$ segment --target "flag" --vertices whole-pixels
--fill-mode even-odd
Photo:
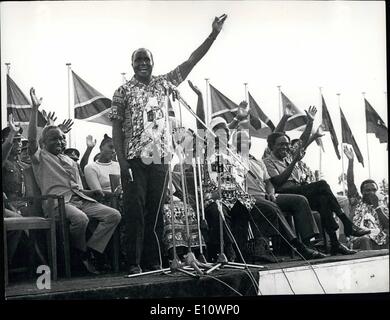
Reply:
[[[358,160],[363,166],[364,168],[364,162],[363,157],[357,144],[349,126],[341,108],[340,109],[341,122],[342,134],[342,142],[345,143],[352,145],[352,147],[356,155]]]
[[[321,94],[322,100],[322,125],[323,131],[327,131],[330,132],[331,139],[334,147],[335,153],[340,161],[341,157],[338,147],[338,141],[336,133],[328,110],[323,96]]]
[[[252,111],[251,115],[253,114],[254,117],[259,119],[267,125],[271,130],[272,132],[275,128],[275,127],[271,120],[268,118],[258,105],[257,103],[249,92],[248,91],[249,105],[250,111]]]
[[[236,104],[224,95],[218,90],[210,84],[210,88],[211,110],[211,117],[214,118],[219,116],[225,119],[227,123],[231,122],[235,116],[238,109],[238,105]]]
[[[111,122],[108,117],[108,113],[110,109],[111,105],[111,100],[107,98],[100,93],[81,78],[73,71],[72,71],[74,90],[74,111],[75,119],[78,119],[87,121],[94,122],[111,126]]]
[[[365,100],[365,104],[366,126],[366,132],[369,133],[374,133],[377,138],[379,139],[380,143],[384,143],[388,142],[388,130],[384,122],[379,115],[366,99]]]
[[[229,123],[233,120],[237,113],[238,105],[225,96],[221,92],[211,85],[210,86],[210,94],[211,102],[212,118],[221,117],[226,120],[227,123]],[[262,124],[257,113],[255,109],[249,108],[249,134],[254,137],[263,138],[265,139],[272,131],[264,124]]]
[[[282,103],[283,112],[284,114],[288,113],[293,115],[286,121],[285,131],[296,130],[303,130],[307,123],[307,121],[306,114],[303,112],[297,107],[291,101],[282,91],[281,93]]]
[[[27,132],[26,128],[27,128],[30,120],[32,108],[30,102],[21,90],[7,73],[7,117],[12,114],[15,122],[21,125],[24,131]],[[39,110],[38,112],[38,121],[37,123],[38,127],[44,127],[47,122]]]

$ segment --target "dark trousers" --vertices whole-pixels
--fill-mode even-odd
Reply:
[[[141,159],[133,159],[128,161],[133,174],[133,182],[126,178],[122,177],[124,219],[126,227],[127,247],[127,261],[129,266],[134,265],[141,265],[141,267],[148,267],[160,264],[160,257],[159,247],[162,239],[163,221],[162,209],[165,201],[166,187],[168,180],[167,165],[163,164],[144,164]]]
[[[309,202],[311,208],[319,212],[321,216],[321,221],[322,225],[328,234],[334,233],[338,228],[338,224],[333,215],[333,211],[339,217],[343,223],[345,228],[352,228],[352,223],[343,212],[326,181],[321,180],[321,181],[316,182],[305,185],[288,186],[288,187],[278,189],[277,192],[281,193],[298,194],[305,196]]]
[[[308,201],[305,197],[301,195],[291,194],[279,194],[277,197],[275,202],[280,209],[284,212],[293,216],[296,230],[299,234],[303,241],[308,240],[313,237],[319,234],[319,230],[314,216],[311,210],[310,205]]]

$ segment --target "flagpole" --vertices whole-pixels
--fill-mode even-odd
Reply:
[[[71,109],[71,91],[70,87],[71,87],[70,81],[71,63],[66,63],[66,65],[68,69],[67,72],[68,70],[68,117],[69,119],[73,119]],[[69,143],[69,147],[72,147],[71,131],[69,131],[68,136]]]
[[[322,158],[323,154],[322,153],[322,148],[320,145],[319,150],[319,175],[321,178],[322,170]],[[320,104],[318,104],[322,106],[322,88],[320,85],[319,89],[320,95]],[[322,108],[321,107],[321,112],[323,112]],[[322,126],[322,121],[321,124]],[[322,117],[321,118],[322,120]]]
[[[281,118],[282,118],[281,105],[281,86],[279,85],[277,86],[279,93],[279,109],[278,107],[279,111],[279,122]]]
[[[247,87],[248,83],[244,83],[245,96],[245,100],[248,104],[248,91]]]
[[[209,125],[210,121],[210,117],[211,117],[209,113],[210,109],[209,111],[209,78],[205,78],[206,84],[206,104],[205,121],[207,126]]]
[[[5,63],[7,70],[7,75],[10,75],[10,67],[11,63]]]
[[[342,169],[342,183],[343,193],[344,197],[346,195],[345,186],[344,171],[345,173],[344,164],[344,151],[343,146],[344,148],[343,140],[341,140],[341,151]],[[339,110],[341,110],[340,99],[340,93],[337,93],[338,99]],[[342,122],[341,125],[341,132],[343,132],[342,129]],[[341,115],[340,113],[340,117],[341,119]]]
[[[368,165],[369,179],[371,179],[371,175],[370,160],[369,143],[367,129],[366,130],[366,137],[367,153]],[[365,101],[365,92],[362,92],[363,100],[363,104]],[[366,122],[367,123],[367,120],[366,118]],[[368,125],[366,124],[366,126]]]

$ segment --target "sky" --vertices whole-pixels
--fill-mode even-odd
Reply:
[[[122,83],[122,72],[128,80],[132,77],[131,52],[140,47],[146,47],[154,53],[154,75],[166,73],[185,61],[210,33],[213,18],[226,12],[228,16],[222,31],[207,54],[187,77],[206,94],[205,78],[209,78],[211,84],[237,103],[245,99],[244,83],[248,83],[248,89],[263,110],[274,123],[278,123],[280,100],[277,85],[302,110],[314,105],[319,109],[314,126],[318,127],[321,117],[320,86],[340,142],[341,136],[339,104],[343,110],[365,160],[365,168],[355,161],[355,181],[358,186],[368,175],[367,144],[369,148],[371,177],[378,181],[388,176],[388,153],[385,144],[380,144],[372,133],[366,139],[363,93],[387,125],[387,94],[385,1],[375,1],[69,1],[35,2],[0,2],[1,50],[1,80],[2,127],[6,126],[6,62],[11,63],[10,75],[27,96],[31,86],[35,87],[37,94],[43,98],[42,108],[48,111],[55,111],[59,122],[68,117],[68,71],[66,63],[71,63],[72,70],[109,99]],[[328,133],[323,139],[325,151],[322,155],[322,173],[335,192],[343,189],[337,182],[342,170],[342,161],[337,159]],[[91,133],[99,144],[105,132],[111,135],[111,127],[76,120],[71,137],[72,144],[82,152],[86,149],[85,138]],[[314,171],[319,169],[320,151],[314,143],[308,150],[304,159]],[[178,88],[185,100],[195,109],[196,96],[184,81]],[[252,153],[260,157],[266,145],[265,140],[255,139],[252,144]],[[188,111],[183,111],[184,125],[194,126],[194,122]],[[301,132],[291,131],[290,136],[295,139]],[[96,146],[91,157],[99,151]],[[72,87],[70,93],[73,106]]]

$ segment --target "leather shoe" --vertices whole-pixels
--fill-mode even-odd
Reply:
[[[135,274],[142,273],[142,270],[139,265],[134,265],[130,266],[128,273],[130,275]]]
[[[358,227],[358,226],[353,225],[351,229],[349,230],[345,230],[345,235],[348,236],[360,237],[368,234],[371,233],[371,230]]]
[[[330,252],[332,254],[330,255],[335,255],[339,254],[346,255],[351,255],[357,253],[357,251],[349,249],[347,247],[340,243],[337,244],[333,245],[332,244]]]
[[[313,259],[321,259],[326,257],[326,255],[315,250],[309,248],[303,245],[299,248],[297,248],[298,251],[304,258],[308,260]]]
[[[81,261],[85,268],[89,273],[97,275],[101,273],[100,272],[96,270],[96,269],[93,263],[88,259],[82,259]]]

